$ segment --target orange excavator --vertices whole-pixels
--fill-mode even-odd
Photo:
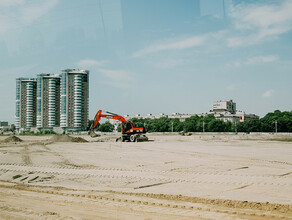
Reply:
[[[91,137],[96,137],[96,135],[94,132],[94,130],[96,127],[101,118],[114,119],[122,122],[122,137],[116,140],[128,141],[134,142],[139,141],[146,141],[149,139],[144,135],[146,132],[144,127],[134,127],[132,123],[133,122],[129,122],[123,117],[114,113],[109,112],[105,112],[109,114],[102,114],[102,110],[99,110],[96,114],[93,122],[89,130],[90,132]]]

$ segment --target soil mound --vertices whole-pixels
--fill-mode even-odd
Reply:
[[[84,139],[80,137],[72,137],[68,135],[55,135],[48,141],[55,142],[75,142],[82,143],[89,142]]]
[[[16,136],[10,136],[2,141],[5,143],[14,142],[22,142],[23,140]]]

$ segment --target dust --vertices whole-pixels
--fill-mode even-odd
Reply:
[[[88,141],[80,137],[72,137],[68,135],[62,135],[56,134],[58,135],[54,135],[50,140],[49,138],[49,142],[74,142],[83,143],[88,142]]]

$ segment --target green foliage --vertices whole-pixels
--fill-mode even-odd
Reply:
[[[205,127],[205,131],[220,132],[226,131],[231,132],[233,128],[231,122],[224,122],[220,120],[215,119],[214,115],[208,115],[204,117],[194,116],[189,117],[191,118],[186,118],[184,122],[182,122],[177,118],[172,119],[167,117],[162,117],[158,119],[141,119],[133,118],[131,121],[135,127],[145,126],[146,132],[178,132],[182,131],[191,132],[203,132],[203,123]]]
[[[215,119],[214,115],[208,115],[203,117],[195,116],[191,116],[190,118],[186,118],[184,122],[181,122],[178,118],[172,119],[167,117],[163,117],[158,119],[140,119],[134,118],[131,120],[134,126],[145,126],[146,132],[171,132],[173,127],[173,132],[179,132],[184,130],[186,132],[203,132],[203,123],[205,132],[235,132],[236,130],[239,132],[275,132],[275,121],[277,121],[277,132],[292,132],[292,112],[282,112],[277,110],[269,114],[260,119],[256,118],[248,119],[243,122],[237,123],[237,124],[229,122],[230,121],[225,122],[221,120]]]
[[[131,119],[131,121],[135,127],[139,127],[144,126],[147,132],[178,132],[182,131],[189,132],[203,132],[203,124],[204,126],[204,132],[235,132],[236,130],[239,132],[275,132],[275,122],[277,119],[278,132],[292,132],[292,112],[282,112],[277,110],[269,114],[260,119],[254,118],[245,120],[244,122],[236,123],[226,122],[217,119],[211,114],[203,117],[195,116],[191,116],[190,118],[186,118],[184,122],[180,121],[178,118],[174,118],[162,117],[158,119],[141,119],[135,118]],[[114,130],[114,126],[107,122],[100,125],[98,131],[110,132]],[[118,131],[121,132],[121,125],[118,126]]]
[[[106,123],[100,124],[100,126],[98,128],[99,131],[104,132],[112,132],[114,129],[114,125],[113,125],[108,121],[104,122]]]
[[[238,131],[241,132],[275,132],[276,128],[276,121],[277,123],[277,131],[280,132],[292,132],[292,112],[285,111],[283,112],[276,110],[276,111],[266,114],[263,118],[259,119],[250,119],[238,124]]]

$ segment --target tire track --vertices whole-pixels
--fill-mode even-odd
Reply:
[[[151,185],[159,185],[158,183],[164,182],[171,183],[205,184],[220,185],[232,185],[240,187],[244,185],[258,185],[262,186],[267,185],[272,185],[282,187],[287,187],[292,186],[292,181],[288,175],[280,176],[247,175],[240,175],[227,173],[213,172],[214,173],[200,172],[191,174],[187,172],[183,173],[156,171],[126,169],[114,168],[89,168],[66,166],[36,166],[20,164],[0,164],[0,171],[9,172],[39,173],[51,175],[61,175],[81,177],[97,177],[100,179],[109,180],[118,179],[126,181],[127,180],[142,181],[152,181]],[[243,177],[248,177],[246,181],[243,181]],[[281,180],[283,182],[278,182],[277,180]],[[139,188],[139,186],[135,186],[134,188]]]
[[[32,164],[32,162],[29,155],[29,150],[27,145],[26,144],[23,148],[22,152],[21,150],[22,159],[24,163],[24,164],[28,165]]]
[[[32,192],[64,197],[64,201],[68,200],[65,198],[78,198],[78,201],[84,200],[87,201],[97,201],[106,202],[106,204],[113,203],[119,206],[123,205],[127,207],[131,204],[141,209],[141,207],[158,207],[177,210],[194,212],[194,211],[225,214],[233,216],[254,217],[258,219],[263,218],[290,219],[292,212],[292,206],[290,205],[273,204],[256,202],[238,201],[231,200],[209,199],[194,197],[178,196],[174,195],[154,194],[130,193],[125,192],[105,191],[88,192],[86,191],[81,193],[71,192],[66,192],[65,189],[48,189],[48,190],[33,188],[22,186],[14,186],[0,185],[1,188]],[[27,211],[30,215],[33,212]],[[12,212],[15,209],[10,208]],[[2,208],[0,205],[0,211]]]

